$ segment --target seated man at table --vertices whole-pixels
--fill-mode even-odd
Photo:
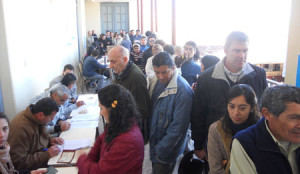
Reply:
[[[83,68],[83,76],[87,78],[88,79],[95,80],[93,79],[98,80],[97,87],[97,89],[99,89],[103,88],[105,84],[104,81],[105,78],[104,75],[99,74],[99,70],[101,69],[105,69],[107,67],[104,65],[102,65],[95,59],[98,58],[99,54],[98,50],[93,50],[90,56],[89,56],[84,59]]]
[[[50,88],[54,85],[61,82],[63,78],[65,75],[71,73],[69,74],[74,74],[74,69],[73,65],[69,64],[67,64],[66,66],[65,64],[62,74],[56,77],[50,82],[49,87]],[[69,98],[71,102],[71,103],[75,103],[77,98],[77,87],[75,82],[71,89],[70,87],[68,92]]]
[[[273,87],[267,88],[262,95],[261,100],[260,107],[263,117],[257,124],[246,129],[236,134],[235,138],[233,141],[230,160],[231,160],[230,171],[233,174],[245,173],[250,174],[260,173],[267,174],[282,174],[293,173],[295,174],[300,172],[300,121],[300,88],[288,85],[281,85]]]
[[[48,125],[47,126],[47,130],[48,134],[50,134],[54,136],[58,136],[61,131],[64,131],[69,130],[70,126],[70,123],[66,121],[63,121],[66,119],[64,115],[63,116],[64,110],[64,106],[63,108],[64,103],[68,100],[68,88],[60,83],[58,83],[48,90],[40,94],[31,100],[30,104],[34,104],[40,100],[44,98],[49,97],[55,101],[59,107],[59,110],[52,121],[49,121]]]
[[[24,110],[18,114],[13,119],[10,124],[10,133],[8,137],[8,142],[10,145],[10,151],[11,159],[15,168],[21,173],[26,173],[31,170],[37,169],[38,168],[47,167],[48,160],[52,157],[58,155],[61,150],[56,146],[57,144],[61,145],[65,142],[60,138],[51,138],[47,133],[45,127],[47,123],[53,119],[58,111],[58,107],[56,103],[53,99],[49,98],[43,98],[35,104],[30,105]]]

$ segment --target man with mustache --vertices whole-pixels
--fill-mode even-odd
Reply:
[[[211,124],[219,119],[225,113],[225,95],[231,86],[238,84],[246,84],[252,87],[255,92],[258,99],[259,99],[267,85],[266,78],[266,74],[264,70],[247,62],[248,46],[248,37],[245,33],[238,31],[234,31],[228,35],[224,46],[225,58],[221,61],[201,74],[197,82],[193,104],[191,118],[192,139],[194,140],[195,153],[199,158],[203,159],[206,155],[205,151],[206,147],[206,142],[208,134],[208,129]]]
[[[280,85],[282,86],[277,86],[266,89],[262,96],[260,107],[263,117],[257,124],[246,129],[236,134],[235,138],[233,141],[231,153],[231,161],[230,170],[232,174],[239,173],[248,173],[246,174],[262,173],[266,174],[270,173],[274,174],[293,173],[295,174],[300,172],[300,88],[288,85]]]

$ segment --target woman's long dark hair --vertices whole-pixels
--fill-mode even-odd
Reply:
[[[227,133],[234,133],[233,130],[233,123],[229,115],[227,106],[229,102],[233,100],[235,98],[240,96],[244,96],[246,100],[246,101],[250,106],[251,107],[248,119],[245,122],[247,126],[245,127],[248,127],[255,124],[259,119],[259,114],[258,109],[256,96],[254,91],[249,85],[243,84],[239,84],[232,86],[229,90],[226,95],[226,110],[224,118],[222,121],[223,122],[222,126],[223,130]]]
[[[99,90],[98,95],[99,102],[104,106],[109,109],[110,109],[109,114],[109,122],[107,126],[107,133],[105,138],[105,142],[109,144],[112,140],[121,134],[121,133],[126,132],[134,125],[132,124],[138,124],[138,119],[139,115],[137,110],[136,108],[136,104],[132,96],[129,91],[128,91],[123,87],[119,85],[110,85],[108,86],[103,88]]]

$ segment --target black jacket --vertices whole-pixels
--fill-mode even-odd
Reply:
[[[194,144],[195,150],[199,150],[204,148],[204,143],[207,138],[209,126],[214,122],[221,118],[220,116],[224,115],[225,109],[225,95],[230,87],[234,85],[227,80],[223,67],[224,60],[216,64],[215,66],[208,69],[201,74],[198,80],[194,97],[191,117],[191,121],[192,139],[194,140]],[[265,88],[267,87],[266,76],[264,69],[258,67],[250,64],[246,62],[246,69],[245,74],[236,84],[247,84],[252,87],[255,92],[258,99],[258,102]]]

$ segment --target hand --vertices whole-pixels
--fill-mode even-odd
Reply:
[[[76,106],[79,107],[83,105],[84,105],[84,101],[78,101],[77,103],[76,101]]]
[[[55,138],[52,138],[51,141],[51,145],[56,145],[56,144],[60,145],[64,144],[64,140],[61,138],[57,138],[59,137]]]
[[[200,149],[202,150],[194,150],[195,155],[200,159],[202,159],[206,158],[206,153],[204,149]]]
[[[61,131],[66,131],[70,129],[71,125],[68,121],[61,121],[59,122],[61,129]]]
[[[50,157],[51,158],[58,155],[60,153],[60,149],[56,146],[52,146],[46,151],[49,153]]]
[[[47,170],[34,170],[29,173],[31,174],[43,174],[47,172]]]

